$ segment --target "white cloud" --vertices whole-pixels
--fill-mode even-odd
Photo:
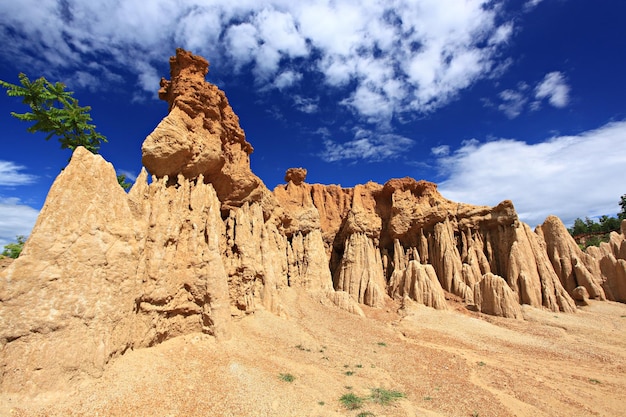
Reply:
[[[127,181],[131,183],[134,183],[136,180],[138,176],[138,174],[127,170],[121,169],[116,172],[121,175],[125,175]]]
[[[283,72],[276,77],[274,81],[274,86],[280,90],[283,90],[292,86],[302,79],[302,74],[289,70]]]
[[[200,0],[156,0],[142,3],[105,0],[65,0],[63,8],[55,0],[23,0],[19,2],[0,2],[0,33],[6,41],[2,53],[45,75],[80,75],[78,83],[89,83],[105,71],[113,78],[124,68],[134,72],[141,87],[154,95],[160,73],[153,68],[162,65],[178,45],[190,49],[222,67],[230,66],[236,71],[250,64],[260,87],[285,87],[284,66],[291,68],[299,60],[316,57],[303,67],[322,76],[328,86],[350,87],[341,91],[345,104],[371,122],[385,122],[404,112],[428,112],[446,104],[471,84],[496,72],[507,59],[502,53],[515,28],[503,13],[498,0],[396,0],[392,2],[357,2],[350,0],[296,2],[285,0],[241,0],[220,2]],[[97,56],[103,67],[98,70],[85,68],[85,62],[92,62]],[[549,97],[555,104],[560,102],[556,92]]]
[[[445,156],[449,155],[450,151],[450,147],[447,145],[442,145],[435,147],[431,148],[431,153],[436,156],[439,157]]]
[[[561,72],[552,72],[547,74],[544,78],[538,85],[535,90],[535,98],[541,100],[547,98],[550,104],[561,109],[569,104],[569,95],[570,87],[566,84],[564,76]]]
[[[15,241],[16,236],[21,235],[28,236],[30,233],[39,213],[38,211],[29,206],[22,204],[18,198],[0,198],[0,253],[5,245]]]
[[[298,110],[304,113],[313,114],[311,113],[316,113],[319,109],[318,99],[314,99],[303,97],[296,94],[293,98],[295,106]]]
[[[524,9],[527,11],[529,11],[535,8],[538,4],[542,2],[544,0],[528,0],[524,5]]]
[[[576,217],[614,215],[619,211],[618,204],[619,198],[624,192],[624,167],[626,163],[626,121],[607,124],[597,129],[570,136],[553,137],[541,143],[531,144],[511,139],[504,139],[483,143],[474,140],[467,142],[450,156],[439,158],[439,164],[447,179],[439,184],[439,189],[446,198],[469,203],[494,205],[505,199],[512,200],[522,220],[534,226],[543,222],[548,215],[554,214],[570,225]]]
[[[325,150],[320,154],[321,158],[327,162],[334,162],[344,160],[358,160],[375,161],[396,158],[405,152],[409,148],[413,146],[414,141],[408,138],[393,134],[381,134],[366,130],[357,130],[353,140],[343,143],[339,143],[327,138],[323,142]]]
[[[6,161],[0,160],[0,186],[17,186],[29,184],[34,183],[37,177],[33,175],[21,173],[20,171],[24,170],[25,167],[16,164],[10,161]]]
[[[249,23],[243,23],[231,26],[226,30],[225,35],[226,53],[233,59],[236,69],[237,69],[253,60],[253,54],[258,46],[258,41],[257,37],[258,31],[255,26]]]
[[[569,103],[569,95],[570,87],[566,84],[564,75],[560,72],[552,72],[545,75],[543,79],[537,84],[533,91],[529,90],[529,85],[524,82],[520,82],[516,89],[508,89],[500,92],[498,95],[500,102],[497,106],[498,110],[504,112],[508,118],[512,119],[518,117],[521,113],[525,111],[530,98],[530,94],[534,93],[533,100],[529,105],[530,110],[535,111],[541,109],[542,100],[548,99],[549,103],[555,107],[560,108],[566,107]],[[485,99],[486,106],[493,106],[492,100]]]
[[[528,100],[522,92],[513,90],[504,90],[499,94],[499,98],[503,101],[499,106],[498,104],[498,109],[502,111],[511,119],[515,118],[521,114]]]

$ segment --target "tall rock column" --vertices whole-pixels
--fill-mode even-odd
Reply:
[[[383,269],[382,257],[378,243],[382,226],[381,221],[376,212],[376,202],[372,188],[378,189],[377,185],[371,184],[366,185],[356,186],[354,190],[351,209],[335,239],[337,245],[342,245],[334,248],[334,254],[340,256],[337,267],[333,274],[334,288],[338,291],[346,291],[360,303],[382,308],[386,294],[387,284]]]
[[[155,179],[149,186],[141,176],[130,194],[136,201],[142,198],[145,202],[143,216],[147,223],[144,244],[139,256],[137,275],[142,281],[143,292],[136,301],[143,333],[138,335],[143,345],[151,345],[172,337],[192,332],[203,332],[227,337],[230,317],[227,278],[220,254],[220,238],[223,234],[223,225],[220,215],[220,203],[212,186],[204,183],[202,176],[192,182],[180,175],[176,186],[168,185],[168,179]]]
[[[572,295],[575,288],[579,286],[584,286],[590,297],[603,300],[605,299],[605,293],[602,287],[599,267],[596,259],[586,253],[582,252],[559,218],[555,216],[549,216],[542,225],[537,227],[537,233],[544,239],[546,246],[546,250],[553,267],[559,277],[562,284],[569,294]]]
[[[257,176],[252,173],[249,162],[249,156],[253,151],[252,146],[246,141],[244,132],[223,91],[204,80],[210,66],[205,59],[179,48],[174,56],[170,58],[170,70],[171,80],[162,79],[158,97],[168,102],[169,113],[146,139],[142,146],[142,162],[149,172],[159,178],[168,177],[175,182],[179,173],[189,179],[195,179],[202,173],[205,182],[212,184],[222,205],[222,212],[227,215],[230,209],[242,206],[244,202],[262,202],[266,218],[272,209],[273,204],[271,194]]]
[[[374,245],[371,239],[365,233],[354,233],[345,241],[342,260],[339,269],[336,271],[335,286],[336,291],[344,291],[350,294],[356,298],[358,302],[375,307],[383,307],[386,286],[382,266],[382,262],[379,250]]]
[[[6,392],[48,389],[62,389],[64,384],[72,378],[100,375],[109,360],[135,345],[135,299],[141,292],[141,281],[136,275],[140,244],[136,229],[136,220],[128,203],[127,195],[118,184],[113,166],[80,146],[74,153],[69,164],[54,182],[21,256],[0,274],[0,389]]]

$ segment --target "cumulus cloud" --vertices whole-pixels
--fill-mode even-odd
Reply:
[[[119,67],[135,72],[139,86],[154,95],[160,74],[154,67],[162,64],[178,45],[208,57],[212,62],[238,71],[249,65],[260,87],[284,88],[301,81],[299,77],[290,77],[283,69],[308,58],[305,70],[320,76],[329,87],[342,87],[343,103],[370,122],[384,123],[404,112],[429,112],[446,104],[473,83],[494,73],[506,59],[501,53],[515,30],[512,21],[506,21],[498,1],[486,0],[465,1],[398,0],[393,3],[315,0],[304,2],[273,0],[210,2],[199,0],[156,0],[148,2],[123,2],[113,5],[110,0],[22,0],[21,2],[0,2],[0,33],[6,41],[2,53],[37,71],[63,79],[76,79],[79,85],[100,81],[107,88],[106,82],[119,76]],[[96,70],[84,64],[93,61],[102,62],[102,67]],[[559,102],[559,92],[550,93],[550,101]],[[99,78],[102,73],[109,74],[105,80]]]
[[[522,220],[534,226],[543,222],[549,214],[558,215],[566,224],[572,224],[576,217],[607,215],[615,215],[619,210],[618,204],[619,198],[624,192],[623,172],[626,165],[626,121],[607,124],[597,129],[570,136],[562,136],[550,138],[540,143],[530,144],[512,139],[503,139],[482,143],[476,140],[466,142],[450,155],[439,158],[439,165],[446,178],[439,186],[441,193],[452,200],[478,204],[494,205],[505,199],[512,200]]]
[[[302,74],[289,70],[283,72],[276,77],[274,81],[274,86],[280,90],[283,90],[292,86],[302,79]]]
[[[539,100],[548,99],[549,103],[555,107],[562,108],[569,104],[569,95],[570,87],[566,84],[564,76],[561,72],[552,72],[547,74],[541,82],[537,86],[535,90],[535,98]]]
[[[569,93],[570,89],[565,80],[565,76],[560,72],[552,72],[545,75],[543,79],[535,85],[534,90],[531,90],[529,85],[524,82],[520,82],[515,89],[509,89],[502,91],[497,95],[500,102],[497,106],[498,110],[502,111],[508,118],[513,119],[517,117],[526,110],[527,106],[532,96],[533,100],[529,105],[530,109],[534,111],[541,109],[542,100],[547,99],[552,106],[559,108],[565,108],[569,103]],[[490,100],[485,99],[486,106],[495,106]]]
[[[358,160],[375,161],[396,158],[408,149],[413,146],[414,141],[408,138],[393,134],[379,134],[371,131],[358,129],[355,134],[354,139],[345,143],[341,143],[328,139],[323,140],[324,150],[321,154],[321,158],[327,162],[335,162],[343,160]]]
[[[0,186],[17,186],[29,184],[35,182],[36,176],[19,172],[25,169],[25,167],[18,165],[13,162],[0,160]]]
[[[0,197],[0,250],[7,244],[15,241],[16,236],[21,235],[28,236],[38,216],[39,212],[31,207],[24,204],[17,198],[4,198]]]

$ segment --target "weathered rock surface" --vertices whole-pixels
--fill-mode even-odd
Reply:
[[[605,300],[605,293],[602,286],[597,260],[580,249],[563,224],[556,216],[549,216],[542,225],[538,227],[538,232],[543,238],[545,242],[547,252],[553,267],[559,278],[564,288],[571,294],[576,287],[581,286],[586,288],[591,298]]]
[[[497,316],[520,319],[523,318],[521,307],[517,301],[517,297],[503,278],[491,273],[486,273],[480,281],[474,285],[474,304],[478,310],[484,313]]]
[[[574,288],[572,295],[574,299],[582,305],[588,305],[589,303],[589,295],[585,287],[581,286]]]
[[[167,186],[166,181],[156,180],[148,186],[144,172],[128,195],[118,186],[114,168],[98,156],[78,147],[68,166],[55,181],[22,255],[0,275],[0,341],[2,345],[0,365],[0,387],[4,390],[55,386],[62,375],[66,377],[97,376],[110,359],[132,348],[150,346],[177,335],[202,331],[219,336],[228,337],[229,310],[228,281],[221,262],[219,240],[223,226],[219,213],[219,202],[211,185],[179,178],[177,186]]]
[[[170,60],[171,80],[162,79],[158,97],[168,102],[169,113],[151,134],[147,137],[142,146],[142,162],[149,172],[159,178],[168,177],[175,180],[180,175],[192,180],[203,174],[204,181],[212,184],[223,206],[223,210],[240,206],[245,202],[271,200],[271,195],[259,178],[250,171],[249,156],[253,151],[252,146],[246,141],[244,132],[223,91],[219,90],[216,86],[205,81],[209,65],[205,59],[178,48],[175,55]]]
[[[300,185],[305,181],[307,173],[307,169],[301,168],[291,168],[287,170],[286,174],[284,179],[286,183],[292,182],[296,185]]]
[[[609,242],[602,242],[599,247],[588,247],[586,253],[592,257],[598,262],[602,280],[602,288],[604,289],[607,299],[626,303],[626,219],[621,222],[621,233],[611,232]]]
[[[464,204],[445,199],[433,183],[406,178],[393,179],[382,185],[371,182],[348,189],[337,185],[307,184],[305,168],[288,169],[284,181],[271,192],[250,170],[249,159],[252,150],[223,92],[204,80],[209,62],[180,49],[171,60],[171,81],[162,80],[159,96],[168,102],[170,112],[143,144],[143,164],[153,176],[150,184],[145,169],[127,195],[119,186],[112,165],[80,148],[54,184],[21,257],[0,273],[0,390],[46,389],[85,375],[98,376],[107,362],[129,349],[150,346],[179,335],[200,331],[227,339],[232,319],[264,309],[289,318],[283,296],[301,290],[356,315],[365,316],[360,304],[376,307],[417,303],[439,309],[448,309],[447,298],[461,300],[487,314],[522,319],[521,303],[552,311],[575,312],[574,298],[608,299],[626,302],[626,222],[622,224],[622,234],[612,233],[610,242],[586,253],[580,251],[558,218],[551,217],[535,232],[519,220],[511,201],[505,201],[493,207]]]
[[[12,263],[0,276],[0,386],[1,390],[34,389],[38,387],[53,388],[55,382],[50,380],[50,374],[99,375],[105,363],[113,356],[121,354],[132,345],[134,337],[133,321],[135,306],[135,295],[140,284],[134,273],[139,256],[138,237],[134,229],[120,224],[119,218],[133,219],[133,215],[124,191],[112,181],[116,176],[112,165],[82,148],[78,148],[69,165],[56,179],[21,256]]]

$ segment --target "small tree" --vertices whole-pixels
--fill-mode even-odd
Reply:
[[[618,219],[621,220],[625,220],[626,218],[626,194],[625,194],[621,196],[619,204],[621,208],[620,214],[619,212],[618,214]]]
[[[117,174],[117,179],[120,186],[126,191],[128,191],[132,186],[132,184],[128,182],[125,174],[119,174],[118,176]]]
[[[107,142],[106,138],[95,130],[95,125],[88,123],[92,120],[89,112],[90,106],[80,107],[77,100],[72,97],[73,92],[65,90],[65,84],[58,82],[53,84],[43,77],[33,81],[21,72],[18,77],[22,86],[13,84],[0,80],[0,86],[7,88],[7,95],[14,97],[23,97],[22,102],[30,106],[32,112],[22,113],[11,112],[11,115],[19,120],[33,122],[35,123],[27,129],[30,133],[41,132],[48,133],[46,141],[54,136],[58,137],[62,149],[74,149],[79,146],[83,146],[93,153],[98,153],[101,142]]]
[[[26,237],[22,235],[19,235],[16,237],[17,243],[10,243],[4,246],[4,250],[1,255],[14,259],[18,258],[23,248],[24,244],[26,240]]]

